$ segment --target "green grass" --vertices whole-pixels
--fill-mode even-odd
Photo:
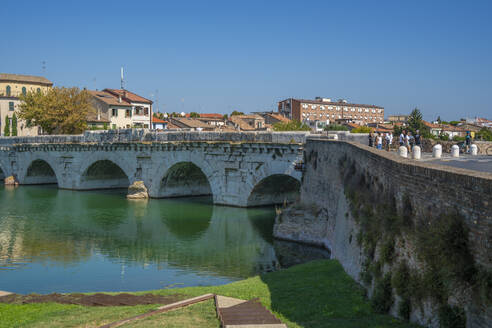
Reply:
[[[372,311],[369,301],[365,299],[363,289],[345,273],[340,264],[334,260],[320,260],[296,266],[283,270],[221,286],[178,288],[152,291],[152,293],[167,295],[179,293],[194,296],[208,293],[212,293],[244,299],[259,298],[261,302],[290,327],[418,327],[400,321],[388,315],[377,314]],[[28,305],[0,304],[0,327],[93,327],[149,311],[157,306],[113,307],[89,307],[53,304],[32,304]],[[165,327],[209,327],[220,327],[215,317],[215,310],[211,302],[204,302],[187,308],[139,321],[126,327],[149,327],[161,325]]]

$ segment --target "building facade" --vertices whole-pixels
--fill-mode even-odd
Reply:
[[[97,112],[89,114],[88,121],[89,128],[121,129],[126,128],[130,128],[133,126],[132,117],[132,104],[120,97],[117,97],[110,93],[103,91],[94,91],[90,90],[89,93],[92,97],[92,103]]]
[[[285,117],[312,125],[313,122],[319,122],[325,124],[333,123],[337,120],[342,119],[347,119],[353,122],[361,125],[365,125],[369,123],[384,123],[384,108],[379,106],[362,104],[356,104],[350,103],[345,100],[332,101],[330,98],[324,98],[318,97],[312,100],[289,98],[278,103],[278,112]]]
[[[151,128],[152,108],[152,101],[127,90],[119,89],[104,89],[104,91],[109,93],[122,100],[130,104],[132,108],[131,113],[131,126],[137,128]]]
[[[17,110],[20,103],[19,96],[28,92],[47,92],[52,87],[53,83],[44,77],[25,75],[0,73],[0,132],[3,137],[6,124],[10,125],[10,131],[12,131],[12,116]],[[19,119],[17,121],[17,136],[29,136],[38,135],[40,131],[38,127],[27,127],[25,123]]]

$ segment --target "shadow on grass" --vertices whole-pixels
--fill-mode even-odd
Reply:
[[[268,286],[271,300],[271,308],[280,318],[296,324],[292,326],[306,327],[419,327],[403,322],[388,315],[381,315],[373,312],[365,296],[365,291],[349,276],[345,272],[337,260],[319,260],[261,276],[261,280]]]

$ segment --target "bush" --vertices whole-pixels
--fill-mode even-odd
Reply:
[[[406,297],[402,299],[398,305],[398,315],[403,319],[408,321],[410,317],[411,311],[411,302],[409,298]]]
[[[347,126],[335,124],[330,124],[326,126],[325,125],[324,131],[347,131],[349,130]]]
[[[405,262],[401,262],[393,273],[391,282],[392,286],[395,290],[398,295],[403,298],[405,297],[409,297],[410,291],[409,286],[410,274],[409,269]]]
[[[385,263],[391,263],[393,259],[394,251],[394,246],[395,242],[393,238],[389,237],[387,237],[385,241],[383,243],[380,250],[380,257],[382,262]]]
[[[466,316],[464,310],[461,308],[448,305],[443,305],[439,310],[439,315],[440,327],[445,328],[466,328]]]
[[[372,132],[372,129],[369,127],[365,126],[361,126],[356,128],[355,128],[350,131],[352,133],[368,133]]]
[[[391,273],[386,273],[382,280],[378,281],[374,289],[374,293],[371,302],[372,307],[375,312],[383,314],[388,313],[393,303],[392,289],[391,284]]]
[[[281,122],[275,123],[273,126],[274,131],[310,131],[311,129],[309,126],[299,121],[294,120],[286,123]]]
[[[492,141],[492,131],[484,127],[478,132],[477,131],[476,138],[485,141]]]

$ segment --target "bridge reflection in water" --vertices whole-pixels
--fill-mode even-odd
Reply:
[[[251,276],[258,273],[278,269],[280,264],[272,242],[272,231],[274,212],[273,208],[256,208],[250,209],[216,206],[212,205],[210,197],[169,199],[142,201],[127,201],[124,197],[124,191],[89,191],[85,192],[62,190],[51,187],[24,186],[16,189],[0,188],[0,289],[22,293],[33,292],[54,292],[113,290],[133,290],[156,289],[172,284],[197,285],[221,284]]]

